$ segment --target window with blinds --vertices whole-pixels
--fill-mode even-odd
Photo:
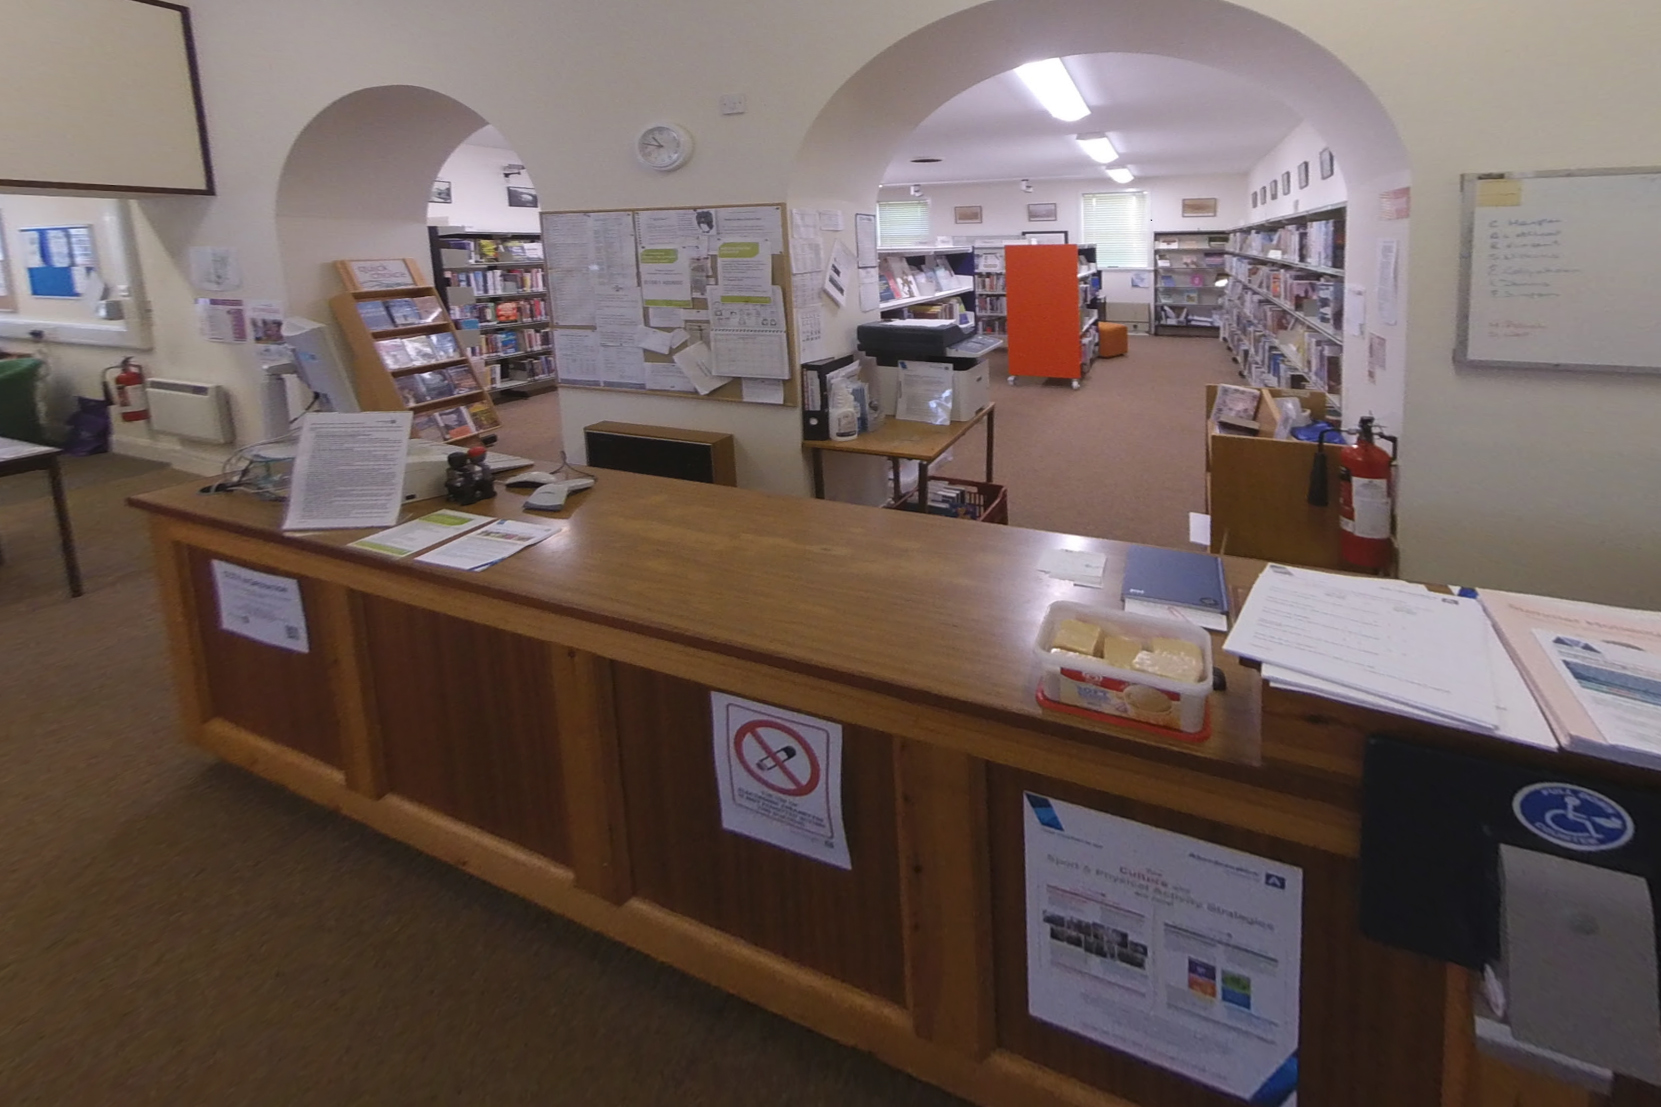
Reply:
[[[930,233],[929,201],[926,197],[902,201],[882,202],[877,203],[877,235],[879,248],[928,244]]]
[[[1087,193],[1081,197],[1081,243],[1097,247],[1097,264],[1104,268],[1148,268],[1151,264],[1151,229],[1148,222],[1147,193],[1139,191]]]

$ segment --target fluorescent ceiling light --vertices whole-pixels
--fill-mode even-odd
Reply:
[[[1058,120],[1070,122],[1086,117],[1090,111],[1060,59],[1053,58],[1021,65],[1015,72],[1047,111]]]
[[[1121,184],[1130,184],[1134,179],[1134,175],[1128,168],[1120,167],[1106,169],[1107,176],[1116,183]]]
[[[1075,140],[1087,155],[1103,165],[1118,160],[1118,153],[1105,133],[1076,134]]]

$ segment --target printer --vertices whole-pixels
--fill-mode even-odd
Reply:
[[[919,361],[950,365],[955,370],[951,418],[954,422],[969,419],[990,403],[988,356],[1003,344],[999,338],[972,334],[972,329],[950,320],[904,319],[861,324],[857,332],[859,348],[876,362],[874,376],[881,410],[896,411],[903,362]]]

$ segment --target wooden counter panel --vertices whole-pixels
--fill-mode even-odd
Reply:
[[[323,642],[311,641],[308,653],[299,653],[258,642],[221,629],[212,570],[213,555],[192,548],[187,556],[208,692],[207,716],[220,718],[337,768],[343,767],[339,722],[332,696]],[[320,604],[319,585],[303,578],[300,583],[310,636],[318,634]],[[294,575],[260,563],[238,560],[234,565],[287,577]]]
[[[376,597],[363,596],[362,605],[388,787],[390,791],[567,865],[570,860],[553,686],[552,648],[548,643]]]
[[[853,870],[846,871],[722,830],[712,747],[708,688],[629,665],[615,665],[616,713],[632,872],[637,895],[872,994],[903,1005],[906,993],[898,862],[899,855],[892,738],[880,732],[844,727],[843,810]]]
[[[1351,1107],[1401,1107],[1440,1104],[1446,966],[1363,939],[1358,930],[1358,869],[1353,861],[1212,822],[995,766],[989,773],[994,937],[999,1045],[1006,1050],[1134,1102],[1171,1107],[1238,1107],[1239,1101],[1140,1060],[1096,1044],[1027,1015],[1023,794],[1024,789],[1301,867],[1305,875],[1300,1024],[1300,1103]]]

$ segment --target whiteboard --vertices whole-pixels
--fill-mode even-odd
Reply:
[[[1472,175],[1463,178],[1465,220],[1457,361],[1477,366],[1661,373],[1661,177],[1661,167]]]

